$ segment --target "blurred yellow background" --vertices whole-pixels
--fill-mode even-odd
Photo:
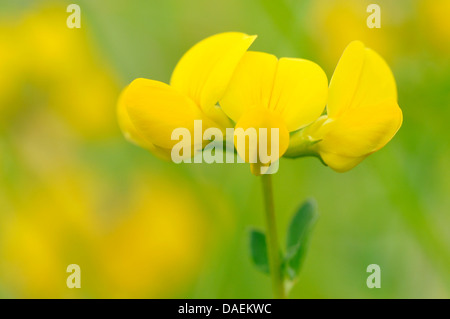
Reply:
[[[309,196],[318,199],[320,217],[299,282],[290,295],[295,298],[450,298],[450,135],[446,121],[450,116],[450,2],[446,0],[377,1],[381,8],[381,29],[369,29],[366,24],[368,1],[255,0],[237,1],[179,0],[77,1],[81,9],[81,29],[69,29],[66,25],[68,1],[16,1],[0,0],[0,298],[86,298],[109,297],[164,298],[270,298],[270,279],[254,269],[248,257],[247,229],[251,225],[262,227],[262,201],[259,182],[244,164],[175,164],[161,161],[149,153],[126,142],[116,124],[115,107],[120,90],[134,78],[145,77],[167,82],[177,61],[188,48],[205,37],[222,31],[239,31],[260,36],[251,49],[266,51],[279,56],[301,57],[319,63],[330,78],[342,51],[351,40],[360,40],[384,56],[396,77],[405,122],[392,142],[347,174],[335,173],[315,159],[281,160],[280,170],[274,177],[276,206],[280,229],[284,229],[297,204]],[[373,263],[380,264],[382,273],[382,289],[368,289],[366,267]],[[81,267],[81,289],[68,289],[66,267],[73,262]]]

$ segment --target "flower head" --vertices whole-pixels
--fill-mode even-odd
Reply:
[[[386,62],[374,51],[365,47],[360,41],[353,41],[345,50],[337,66],[330,83],[327,110],[327,114],[321,117],[308,127],[292,136],[293,141],[286,156],[317,155],[329,166],[336,171],[341,172],[347,171],[354,167],[369,155],[380,149],[392,139],[402,124],[402,112],[397,103],[397,91],[394,77]]]
[[[280,158],[285,152],[289,144],[289,132],[295,131],[311,123],[320,116],[325,106],[327,97],[327,77],[323,70],[316,64],[308,60],[291,58],[284,58],[278,59],[273,55],[260,52],[247,52],[240,62],[231,80],[230,85],[220,103],[221,107],[228,116],[237,123],[235,129],[264,128],[270,131],[274,128],[278,130],[278,153]],[[251,148],[250,143],[239,145],[235,139],[236,148],[241,157],[248,162],[250,157],[259,151],[255,147]]]

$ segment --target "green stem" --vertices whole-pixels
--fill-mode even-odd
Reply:
[[[265,206],[265,215],[267,230],[267,242],[269,263],[274,297],[278,299],[285,299],[285,294],[280,259],[280,254],[277,233],[275,216],[273,195],[271,175],[269,174],[264,174],[261,176],[262,180]]]

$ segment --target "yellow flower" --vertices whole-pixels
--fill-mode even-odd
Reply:
[[[118,105],[118,113],[119,123],[123,132],[128,139],[162,157],[170,157],[171,148],[178,142],[171,139],[173,130],[177,128],[187,128],[193,135],[194,127],[194,120],[202,120],[203,131],[212,126],[225,130],[229,125],[229,120],[216,104],[222,97],[237,65],[244,54],[256,37],[236,32],[216,34],[200,42],[193,47],[181,58],[174,71],[169,85],[161,82],[147,79],[136,79],[122,92]],[[192,145],[194,149],[201,149],[203,145]]]
[[[341,172],[347,171],[354,167],[370,154],[380,149],[392,139],[402,124],[402,112],[397,103],[397,91],[394,77],[388,65],[377,53],[366,47],[360,41],[353,41],[345,50],[337,66],[330,84],[327,114],[321,117],[308,127],[292,136],[290,148],[285,156],[294,157],[308,155],[317,155],[329,166],[336,171]]]
[[[256,128],[254,129],[266,128],[268,133],[274,128],[278,128],[278,154],[280,158],[287,149],[289,144],[289,132],[295,131],[311,123],[320,116],[326,104],[328,85],[327,77],[323,70],[316,64],[308,60],[291,58],[284,58],[278,59],[273,55],[260,52],[247,52],[236,69],[226,93],[220,104],[225,113],[236,122],[235,133],[239,129]],[[255,147],[249,143],[239,144],[235,137],[235,146],[241,157],[247,162],[259,152],[259,146]],[[255,169],[259,165],[252,165],[252,173],[259,175]],[[271,142],[271,136],[267,137]]]

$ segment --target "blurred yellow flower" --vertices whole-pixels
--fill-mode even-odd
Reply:
[[[336,58],[340,56],[343,48],[354,39],[358,39],[371,46],[379,49],[381,54],[386,57],[390,57],[395,51],[397,44],[395,37],[398,33],[395,23],[402,21],[403,13],[397,2],[380,0],[374,3],[380,4],[381,10],[381,28],[369,28],[366,21],[370,14],[367,10],[368,5],[375,2],[357,0],[318,0],[310,2],[310,8],[308,14],[311,18],[305,20],[306,26],[310,31],[312,40],[317,49],[319,60],[326,71],[331,70],[335,65]]]
[[[236,32],[216,34],[200,42],[193,47],[181,58],[172,75],[170,85],[157,81],[145,79],[135,79],[121,94],[118,105],[118,115],[119,123],[126,137],[137,144],[150,150],[163,157],[170,156],[171,148],[178,142],[171,139],[172,132],[176,128],[186,128],[193,132],[194,120],[202,120],[204,129],[211,127],[216,127],[223,130],[229,126],[229,121],[220,108],[215,105],[222,97],[232,75],[241,58],[256,37]],[[194,149],[201,148],[203,145],[193,145]]]
[[[13,202],[13,210],[0,212],[0,292],[10,297],[23,298],[73,298],[88,297],[111,298],[119,297],[130,298],[154,298],[169,297],[181,292],[197,275],[209,245],[214,238],[209,230],[209,222],[194,195],[179,179],[169,181],[155,176],[142,178],[142,174],[137,174],[124,193],[111,204],[111,190],[102,190],[102,180],[93,173],[78,167],[65,167],[64,171],[58,170],[39,183],[39,187],[26,186],[27,199]],[[74,262],[81,267],[81,289],[67,289],[66,284],[66,267]]]
[[[286,156],[317,155],[330,167],[339,172],[347,171],[357,165],[366,157],[386,145],[394,136],[402,124],[402,112],[397,103],[397,91],[394,77],[388,65],[376,52],[367,48],[360,41],[353,41],[345,50],[337,66],[330,83],[327,113],[305,129],[292,136],[292,142]]]
[[[0,126],[6,126],[13,115],[22,113],[25,108],[32,108],[37,105],[43,104],[65,122],[76,132],[86,137],[95,138],[111,135],[115,130],[114,112],[110,106],[115,104],[119,90],[118,81],[114,73],[102,60],[84,29],[69,29],[65,23],[67,16],[64,5],[54,5],[15,15],[0,23],[0,104]]]
[[[450,10],[450,1],[446,0],[439,0],[431,1],[421,0],[417,9],[420,14],[420,28],[425,31],[427,40],[430,40],[437,50],[434,50],[438,53],[441,52],[447,56],[450,52],[450,21],[448,17]]]
[[[133,193],[130,199],[129,214],[122,217],[115,226],[108,231],[102,239],[97,262],[100,266],[105,281],[103,294],[110,297],[143,298],[141,297],[158,298],[169,297],[189,283],[198,272],[204,260],[206,249],[210,243],[207,238],[212,239],[210,228],[201,207],[187,188],[162,180],[154,180],[155,184],[148,191],[149,185],[142,179],[133,189]]]
[[[280,158],[287,149],[289,144],[289,132],[295,131],[311,123],[320,116],[325,106],[327,97],[327,77],[323,70],[316,64],[308,60],[291,58],[284,58],[278,59],[273,55],[260,52],[247,52],[239,64],[231,80],[230,85],[220,103],[225,113],[236,122],[236,129],[258,128],[265,128],[269,134],[272,128],[277,128],[279,133],[278,149]],[[235,140],[237,150],[241,157],[248,162],[250,157],[259,150],[249,143],[239,145]],[[256,167],[252,166],[252,172],[257,174]],[[268,136],[268,145],[272,136]]]
[[[96,224],[92,204],[87,196],[84,183],[90,180],[83,180],[79,171],[67,171],[67,166],[64,172],[46,176],[45,182],[32,182],[28,180],[27,184],[21,188],[21,193],[13,195],[10,189],[11,197],[15,199],[11,210],[0,213],[0,286],[11,296],[17,298],[55,298],[80,297],[82,292],[67,289],[65,285],[67,275],[65,271],[68,264],[75,262],[86,267],[93,255],[98,241],[95,230]],[[27,193],[26,200],[19,199],[22,193]]]

